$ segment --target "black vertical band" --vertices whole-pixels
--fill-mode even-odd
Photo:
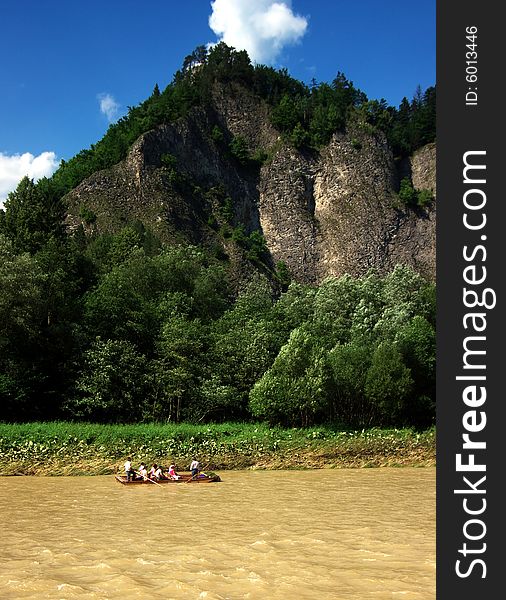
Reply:
[[[437,184],[438,211],[437,234],[438,329],[437,382],[437,597],[446,600],[451,598],[481,600],[496,598],[505,572],[502,562],[505,500],[500,490],[506,463],[505,405],[506,353],[503,348],[506,331],[504,315],[504,282],[506,267],[504,206],[506,202],[505,119],[500,91],[503,86],[504,26],[500,13],[501,3],[488,0],[451,2],[440,0],[437,9]]]

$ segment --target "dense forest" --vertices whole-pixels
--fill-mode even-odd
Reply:
[[[86,235],[82,228],[71,236],[66,232],[64,195],[92,173],[121,161],[140,134],[156,126],[185,116],[193,107],[207,103],[215,82],[241,84],[271,105],[271,119],[286,144],[317,151],[353,119],[385,135],[396,157],[402,157],[435,138],[435,89],[418,90],[411,102],[405,98],[397,110],[384,101],[370,100],[339,72],[331,84],[314,82],[310,87],[290,77],[286,71],[251,64],[247,54],[219,44],[209,51],[200,46],[189,56],[163,93],[156,86],[150,97],[109,128],[102,141],[60,165],[53,177],[35,183],[26,177],[9,196],[0,215],[0,396],[3,421],[70,419],[103,422],[264,420],[272,424],[307,426],[324,422],[356,427],[379,425],[428,425],[434,421],[435,375],[435,287],[407,267],[399,266],[385,278],[373,272],[358,280],[349,276],[326,280],[318,287],[290,282],[290,274],[278,264],[276,287],[260,269],[257,278],[237,294],[230,280],[226,255],[189,245],[165,246],[142,222],[132,222],[117,233]],[[264,250],[260,233],[257,239],[237,240],[249,248],[252,263],[261,263]],[[242,151],[238,143],[232,150],[240,160]]]

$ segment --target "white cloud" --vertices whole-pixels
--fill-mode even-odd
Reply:
[[[110,123],[115,121],[119,113],[120,108],[120,104],[116,101],[112,95],[108,93],[102,93],[97,95],[100,107],[100,111],[104,114]]]
[[[272,63],[285,46],[299,42],[307,30],[308,22],[306,18],[296,14],[292,11],[291,0],[278,1],[272,0],[215,0],[211,2],[212,13],[209,18],[209,26],[220,39],[228,45],[240,50],[245,49],[253,62],[262,63]]]
[[[37,180],[43,177],[48,177],[52,175],[58,166],[57,158],[55,153],[46,151],[36,156],[27,152],[23,154],[8,155],[0,152],[0,206],[5,200],[8,193],[16,188],[19,182],[23,177],[27,176],[32,179]]]

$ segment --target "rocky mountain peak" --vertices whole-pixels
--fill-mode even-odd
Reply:
[[[327,277],[345,274],[361,275],[372,268],[384,273],[391,271],[397,263],[409,264],[429,279],[435,278],[435,201],[421,207],[403,205],[398,194],[401,179],[408,178],[414,188],[435,191],[435,144],[426,145],[397,165],[383,134],[357,122],[348,124],[345,131],[333,134],[329,143],[318,151],[298,149],[284,140],[270,120],[271,109],[266,102],[239,84],[214,85],[211,99],[206,107],[197,107],[173,123],[161,125],[140,136],[132,146],[126,158],[112,168],[96,172],[67,194],[68,228],[72,230],[83,224],[86,230],[116,231],[131,220],[140,220],[165,241],[220,246],[229,257],[241,255],[231,247],[230,230],[241,227],[246,235],[258,230],[264,236],[268,250],[270,268],[283,261],[296,281],[318,283]],[[96,216],[92,224],[86,223],[82,216],[84,207]]]

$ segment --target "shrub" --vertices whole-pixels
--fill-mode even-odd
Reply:
[[[234,136],[230,143],[229,148],[231,154],[240,164],[244,166],[248,164],[251,160],[249,151],[246,140],[241,136]]]
[[[96,214],[89,208],[86,206],[82,205],[80,208],[79,215],[82,219],[87,225],[90,225],[96,222],[97,218]]]
[[[291,281],[291,275],[289,269],[284,261],[278,261],[276,267],[275,275],[278,280],[284,287],[288,287]]]
[[[177,164],[177,159],[174,155],[169,153],[161,154],[160,161],[162,165],[163,166],[174,170]]]
[[[423,189],[416,190],[413,186],[411,181],[408,177],[404,177],[401,182],[398,196],[404,205],[410,208],[425,208],[433,201],[433,190]]]
[[[220,145],[224,143],[224,141],[225,137],[223,132],[218,125],[214,125],[211,131],[211,139],[218,145]]]
[[[416,192],[409,178],[405,176],[400,183],[399,196],[404,205],[408,206],[414,206],[416,203]]]
[[[423,209],[427,207],[433,200],[433,194],[432,190],[423,189],[417,191],[417,206]]]

